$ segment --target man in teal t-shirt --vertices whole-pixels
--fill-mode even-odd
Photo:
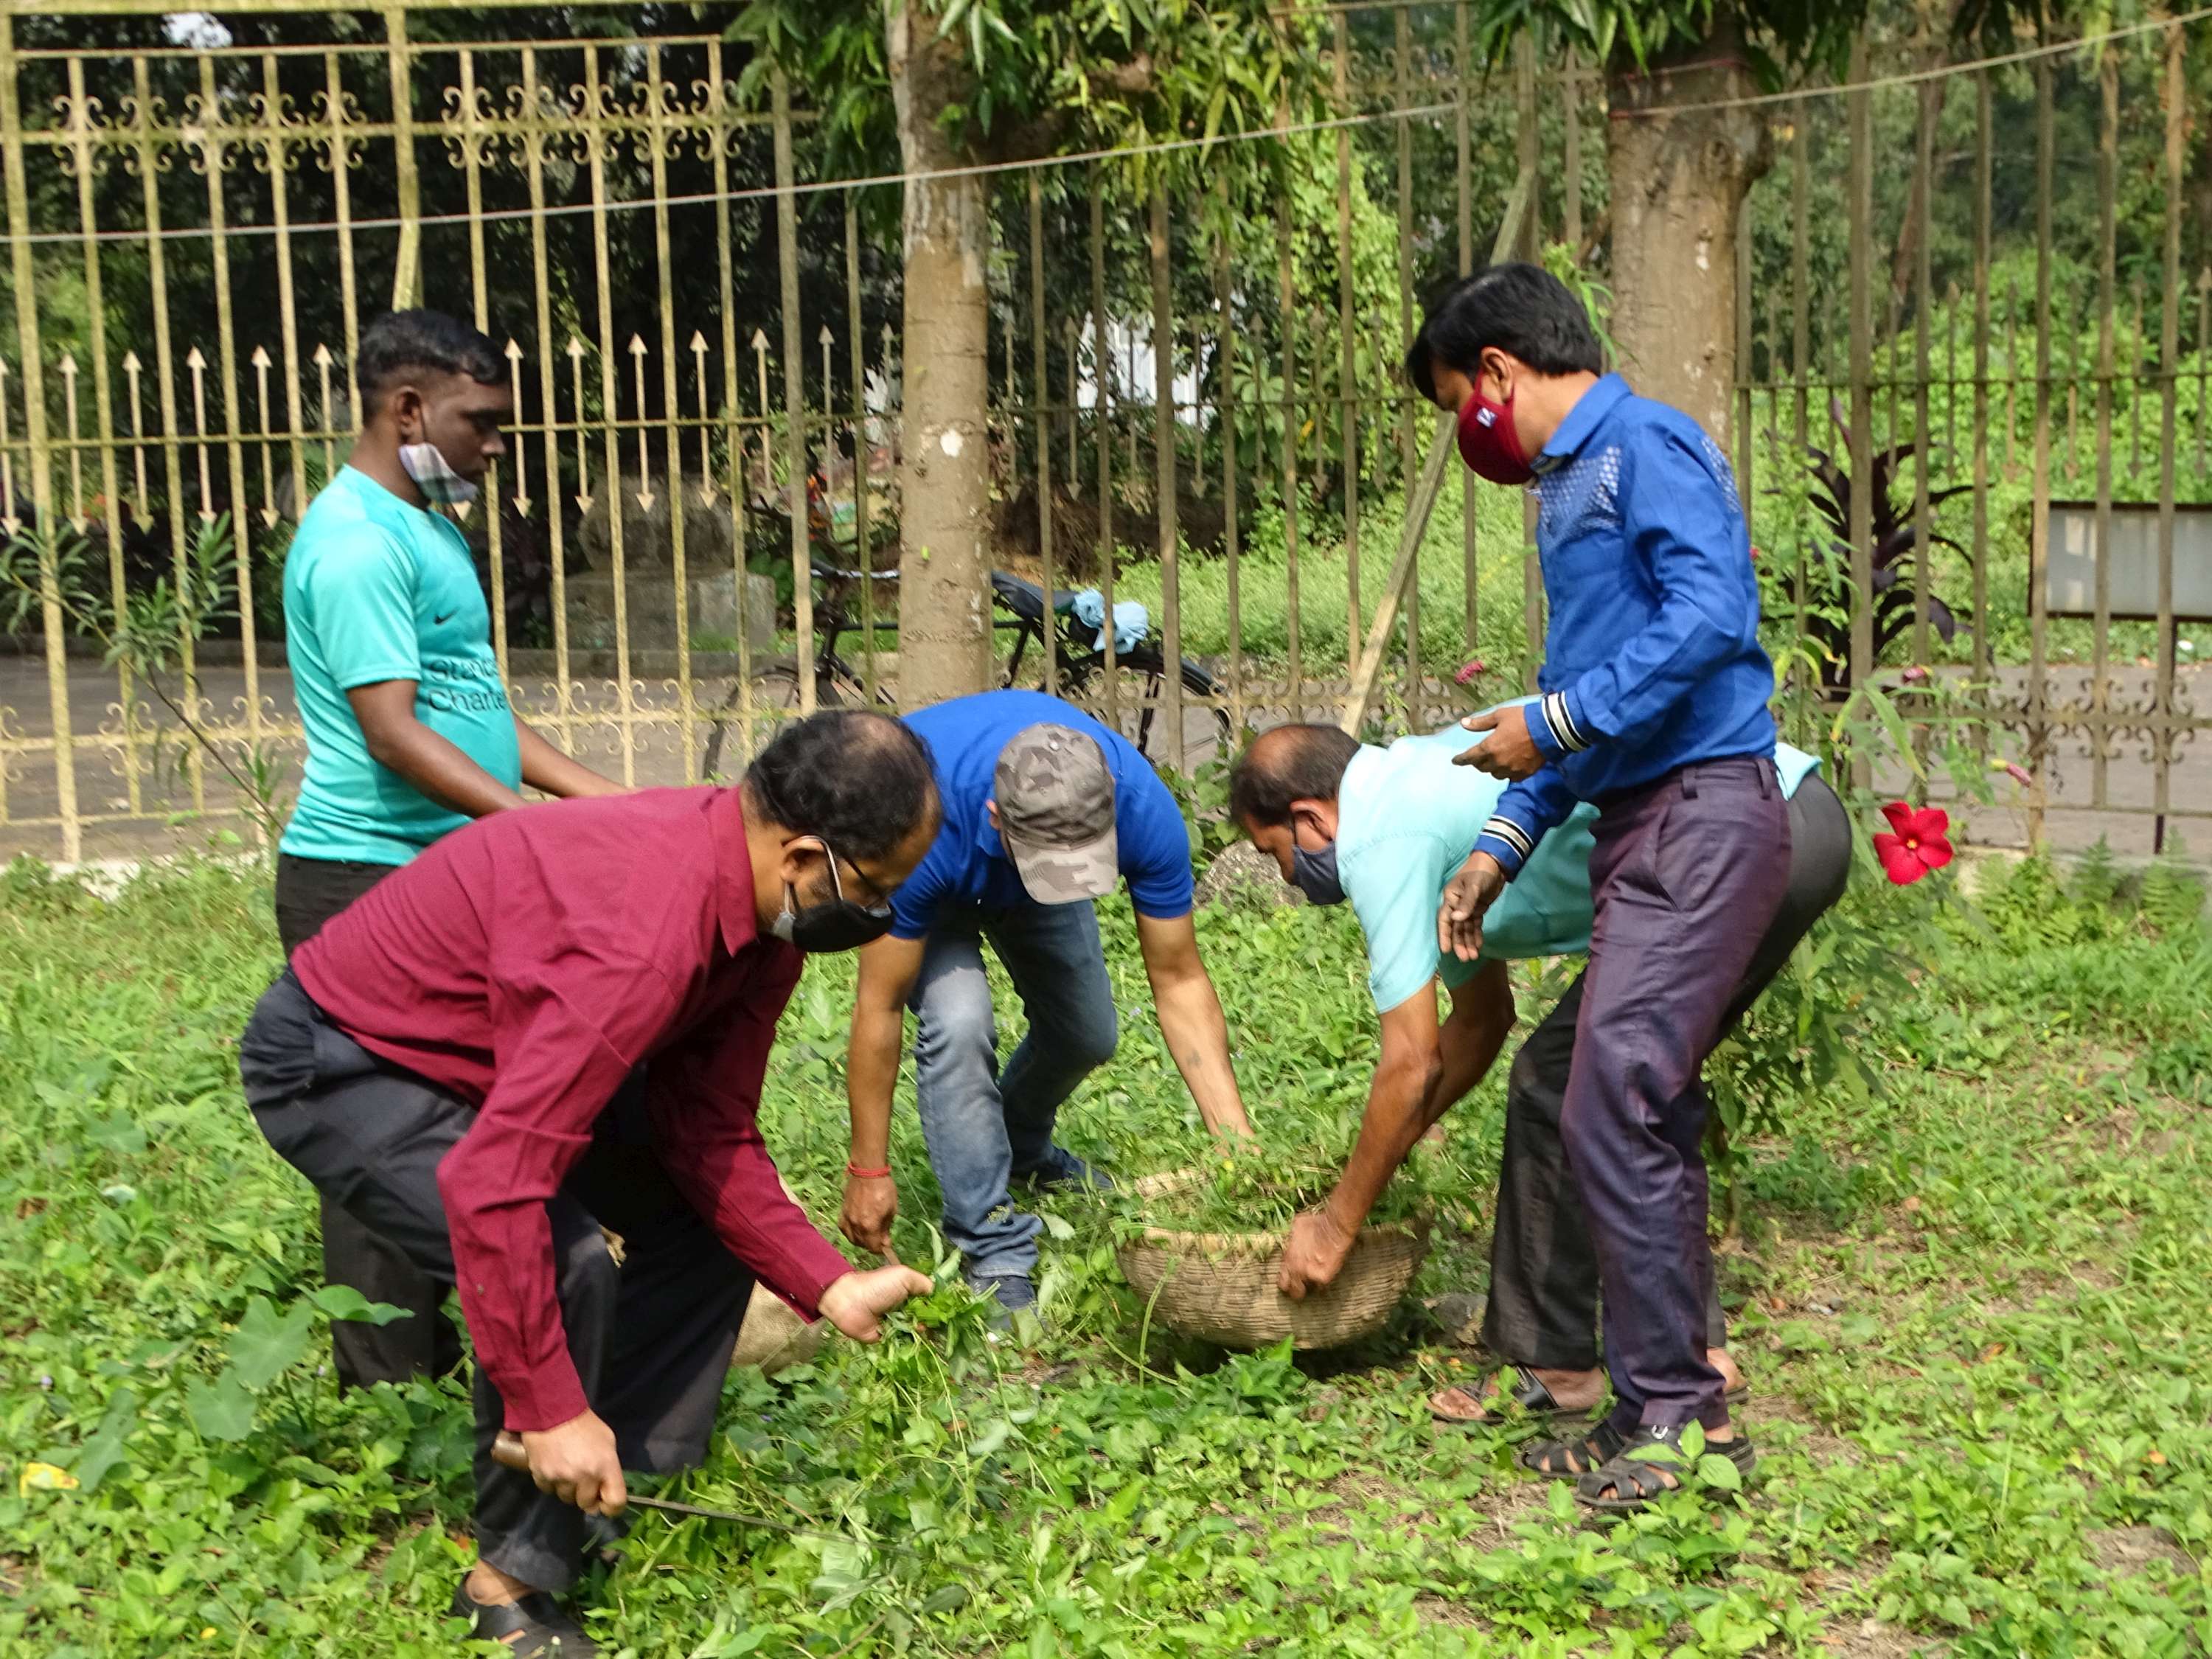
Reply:
[[[1439,945],[1438,903],[1508,785],[1454,761],[1469,747],[1462,728],[1401,739],[1386,749],[1361,744],[1334,726],[1280,726],[1255,740],[1231,774],[1231,812],[1247,838],[1316,903],[1352,902],[1369,947],[1370,992],[1381,1018],[1381,1050],[1358,1144],[1329,1201],[1297,1220],[1285,1249],[1284,1290],[1295,1296],[1330,1283],[1372,1204],[1419,1137],[1486,1076],[1516,1020],[1507,962],[1587,951],[1594,913],[1589,865],[1595,809],[1583,804],[1545,836],[1483,918],[1481,955],[1468,963]],[[1595,1405],[1603,1388],[1595,1346],[1597,1267],[1559,1142],[1559,1121],[1581,1000],[1579,978],[1516,1056],[1510,1079],[1484,1345],[1521,1373],[1513,1397],[1534,1412],[1581,1410]],[[1804,931],[1840,896],[1850,866],[1850,824],[1838,799],[1818,775],[1815,757],[1779,744],[1774,760],[1790,811],[1790,877],[1781,911],[1762,940],[1728,1016],[1731,1025],[1783,964]],[[1446,1389],[1431,1404],[1440,1421],[1479,1421],[1489,1409],[1477,1395]],[[1712,1362],[1735,1388],[1741,1380],[1725,1352],[1725,1326],[1717,1300],[1707,1310]],[[1439,1026],[1436,988],[1449,993],[1450,1011]]]
[[[514,714],[491,641],[489,613],[466,541],[435,509],[471,501],[492,460],[505,452],[500,426],[513,412],[502,362],[489,337],[441,313],[414,310],[379,317],[362,331],[355,364],[363,428],[347,463],[307,507],[286,558],[283,586],[288,658],[308,748],[302,791],[280,844],[275,899],[280,936],[288,957],[356,897],[443,836],[478,817],[525,805],[524,784],[556,797],[616,793],[619,787],[562,754]],[[407,1310],[411,1316],[381,1328],[347,1322],[332,1328],[339,1382],[351,1387],[452,1370],[460,1352],[436,1289],[392,1246],[327,1202],[322,1211],[326,1279]]]

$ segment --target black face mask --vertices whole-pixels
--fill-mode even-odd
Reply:
[[[1292,883],[1316,905],[1330,906],[1344,902],[1346,896],[1338,876],[1336,845],[1333,841],[1317,853],[1310,853],[1292,842]]]
[[[885,935],[893,925],[894,916],[890,905],[869,908],[843,896],[834,851],[823,842],[834,897],[808,906],[799,905],[796,890],[787,882],[784,903],[770,932],[806,953],[828,953],[857,949]]]

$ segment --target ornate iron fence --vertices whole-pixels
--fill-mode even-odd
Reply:
[[[813,561],[866,570],[896,565],[899,182],[834,179],[810,113],[720,34],[732,7],[678,34],[512,40],[542,17],[433,0],[355,13],[294,2],[167,22],[148,0],[0,0],[0,153],[9,254],[0,264],[0,515],[31,598],[0,668],[0,848],[64,857],[153,850],[239,818],[234,769],[297,760],[277,591],[291,530],[353,435],[349,368],[362,320],[396,301],[471,315],[506,351],[517,409],[509,454],[463,528],[478,550],[515,706],[595,764],[636,783],[731,771],[766,720],[825,696],[896,697],[891,589],[870,578],[817,588]],[[1572,60],[1478,63],[1466,0],[1379,0],[1322,12],[1340,119],[1264,137],[1282,161],[1260,195],[1169,201],[1113,156],[1007,172],[994,197],[990,368],[998,559],[1017,577],[1144,603],[1158,647],[1130,654],[1046,612],[1018,672],[1080,697],[1185,768],[1218,757],[1231,732],[1292,715],[1431,726],[1466,703],[1452,671],[1474,665],[1474,696],[1516,690],[1533,671],[1542,606],[1519,503],[1472,484],[1394,374],[1420,293],[1486,254],[1588,260],[1604,240],[1606,85]],[[1733,275],[1742,300],[1734,447],[1783,648],[1808,639],[1784,707],[1808,731],[1855,685],[1887,684],[1929,730],[1964,712],[1996,753],[2012,742],[2034,778],[2018,829],[2085,842],[2112,826],[2144,843],[2174,818],[2211,816],[2187,660],[2188,503],[2207,495],[2206,287],[2184,353],[2181,29],[2107,53],[1988,68],[1954,80],[1977,101],[1923,107],[1914,82],[1775,101],[1778,163],[1753,191]],[[163,592],[198,605],[161,686],[101,664],[96,626]],[[1832,533],[1796,478],[1838,398],[1838,455],[1925,442],[1930,464],[1891,467],[1889,507],[1855,464]],[[2156,602],[2138,623],[2112,605],[2112,530],[2134,500],[2153,516]],[[2046,593],[2053,501],[2087,500],[2084,617]],[[1902,526],[1933,526],[1959,543],[1900,590],[1877,543]],[[2122,210],[2115,179],[2145,123],[2161,133],[2157,188]],[[2104,135],[2090,173],[2064,172],[2057,133],[2067,121]],[[1875,301],[1882,251],[1903,282]],[[1946,639],[1944,598],[1975,623]]]

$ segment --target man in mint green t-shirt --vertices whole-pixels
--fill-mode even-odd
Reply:
[[[1297,1220],[1285,1249],[1285,1290],[1294,1296],[1330,1283],[1370,1206],[1417,1140],[1487,1074],[1516,1020],[1507,962],[1587,951],[1594,912],[1589,867],[1595,809],[1584,804],[1545,836],[1483,918],[1481,956],[1466,963],[1439,945],[1438,903],[1507,785],[1455,761],[1469,745],[1460,726],[1379,747],[1362,744],[1334,726],[1279,726],[1254,742],[1231,774],[1231,812],[1247,838],[1316,903],[1352,902],[1369,947],[1370,991],[1381,1020],[1381,1050],[1358,1144],[1329,1201]],[[1595,1346],[1597,1267],[1560,1146],[1559,1121],[1582,995],[1579,979],[1522,1047],[1511,1072],[1484,1344],[1520,1374],[1512,1396],[1534,1412],[1581,1410],[1595,1405],[1603,1388]],[[1728,1017],[1731,1025],[1778,970],[1812,922],[1841,895],[1851,859],[1848,818],[1808,754],[1778,744],[1775,764],[1790,805],[1791,877],[1779,915],[1762,939]],[[1440,1421],[1480,1421],[1498,1401],[1447,1389],[1431,1403]],[[1734,1389],[1741,1380],[1725,1352],[1725,1328],[1717,1301],[1707,1310],[1712,1361]],[[1437,988],[1449,994],[1449,1011],[1439,1025]]]
[[[300,797],[280,844],[275,899],[280,936],[288,957],[356,896],[441,836],[476,817],[525,805],[524,785],[557,797],[617,793],[619,787],[560,753],[514,713],[491,643],[489,614],[466,541],[435,509],[470,501],[492,460],[505,452],[500,428],[513,411],[503,363],[489,337],[447,315],[420,309],[381,316],[362,331],[355,365],[363,428],[347,463],[307,507],[286,557],[283,587],[288,659],[309,750]],[[326,1278],[410,1313],[383,1328],[351,1322],[333,1327],[333,1346],[340,1382],[351,1387],[452,1370],[460,1350],[435,1288],[393,1248],[327,1202],[322,1213]]]

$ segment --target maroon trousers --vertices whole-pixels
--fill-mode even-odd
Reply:
[[[1698,1421],[1711,1429],[1728,1421],[1721,1376],[1705,1359],[1712,1267],[1707,1229],[1708,1184],[1701,1149],[1707,1106],[1699,1076],[1747,967],[1785,894],[1792,847],[1787,808],[1771,759],[1743,757],[1694,763],[1601,805],[1590,865],[1595,916],[1561,1124],[1562,1141],[1599,1262],[1605,1358],[1617,1401],[1612,1421],[1622,1431]]]

